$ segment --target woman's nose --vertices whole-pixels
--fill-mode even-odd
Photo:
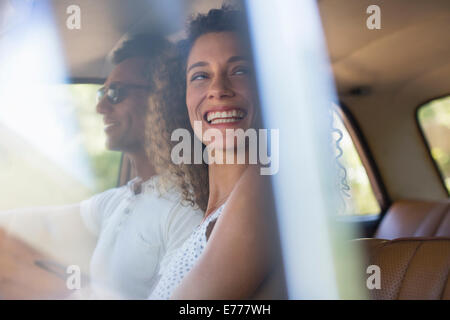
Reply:
[[[226,97],[230,97],[234,96],[234,93],[231,87],[230,81],[226,75],[221,75],[213,78],[208,91],[208,98],[218,98],[218,99]]]

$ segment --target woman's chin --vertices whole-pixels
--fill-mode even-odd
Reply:
[[[226,138],[215,140],[206,144],[206,149],[208,152],[209,163],[210,165],[214,157],[214,163],[221,164],[241,164],[245,163],[245,159],[246,149],[245,139],[241,141],[237,141],[237,138],[231,137],[227,139]]]

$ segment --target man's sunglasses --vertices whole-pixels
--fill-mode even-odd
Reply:
[[[130,89],[138,89],[149,90],[150,86],[131,84],[117,84],[113,83],[108,87],[101,87],[97,92],[97,102],[99,102],[106,96],[108,100],[111,104],[116,104],[122,102],[128,95]]]

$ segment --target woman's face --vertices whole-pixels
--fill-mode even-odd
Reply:
[[[226,135],[226,129],[241,129],[245,130],[254,127],[255,111],[255,92],[251,74],[253,70],[248,56],[234,32],[221,32],[217,33],[208,33],[199,37],[195,42],[191,50],[187,61],[186,76],[187,85],[186,96],[186,102],[191,123],[198,138],[204,143],[208,145],[210,141],[205,141],[204,136],[205,131],[209,129],[218,129],[224,138],[219,146],[223,147]],[[194,121],[200,121],[202,125],[202,131],[198,130],[198,127],[194,126]],[[226,146],[229,147],[229,142],[235,139],[226,139]],[[218,147],[216,140],[215,146]]]

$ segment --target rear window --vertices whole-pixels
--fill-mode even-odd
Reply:
[[[376,181],[370,181],[367,171],[362,162],[348,129],[350,123],[346,121],[340,108],[336,105],[333,114],[333,127],[339,130],[333,133],[333,138],[339,148],[335,148],[336,152],[336,161],[338,166],[341,166],[339,170],[339,184],[341,191],[341,195],[340,199],[341,203],[339,214],[342,216],[375,216],[379,215],[381,211],[380,206],[375,196],[372,185]]]
[[[425,104],[418,109],[417,117],[419,125],[422,131],[432,158],[435,162],[440,172],[447,190],[450,195],[450,96],[436,99]]]
[[[97,84],[57,84],[34,86],[33,91],[17,95],[12,91],[4,93],[3,99],[8,108],[0,109],[0,186],[2,193],[0,200],[0,210],[14,209],[24,207],[66,204],[78,202],[96,193],[115,186],[117,182],[121,153],[106,151],[102,120],[95,110]]]

